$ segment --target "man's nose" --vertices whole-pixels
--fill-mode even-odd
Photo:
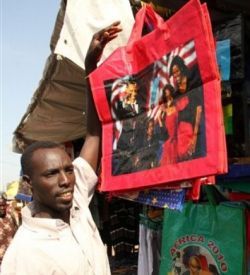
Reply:
[[[70,180],[66,172],[64,171],[60,172],[60,174],[59,185],[62,186],[66,185],[67,187],[70,183]]]

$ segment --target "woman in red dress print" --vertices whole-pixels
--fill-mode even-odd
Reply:
[[[167,140],[163,145],[162,155],[161,159],[160,164],[163,165],[174,163],[176,162],[177,158],[177,150],[176,152],[177,146],[177,123],[178,113],[176,107],[174,103],[174,97],[173,99],[174,90],[173,86],[169,84],[167,84],[163,89],[162,101],[161,110],[162,114],[160,115],[163,116],[163,120],[167,129],[168,133],[169,136]],[[159,123],[161,126],[162,121],[161,117],[160,119],[159,117]]]
[[[177,143],[177,155],[178,161],[183,161],[203,156],[204,154],[205,147],[204,132],[204,108],[202,107],[203,95],[202,84],[198,67],[196,63],[190,70],[186,65],[181,57],[175,56],[172,61],[170,68],[170,74],[173,78],[176,89],[176,109],[178,110]]]

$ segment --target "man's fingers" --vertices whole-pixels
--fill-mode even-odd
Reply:
[[[115,21],[115,22],[110,25],[111,26],[106,27],[106,29],[115,28],[117,28],[120,24],[122,22],[118,21]]]
[[[100,40],[102,42],[111,38],[113,39],[117,33],[122,31],[122,28],[118,27],[118,26],[120,23],[120,21],[117,21],[115,22],[109,26],[101,30],[94,35],[94,39]]]
[[[103,32],[101,36],[100,42],[103,46],[104,45],[112,40],[118,36],[118,32],[122,31],[121,30],[119,27],[119,29],[115,28],[117,29],[108,29]]]
[[[106,31],[109,35],[113,35],[114,34],[122,31],[122,29],[120,26],[119,28],[120,22],[121,21],[117,21],[115,22],[109,26],[104,29],[103,32],[106,33]]]
[[[120,25],[120,21],[116,21],[108,27],[105,28],[101,30],[93,35],[91,43],[89,47],[89,52],[88,61],[94,62],[98,62],[99,61],[102,54],[103,50],[107,43],[117,37],[118,33],[122,31],[122,29],[118,26]]]
[[[118,33],[122,30],[120,29],[111,29],[107,30],[103,33],[102,38],[104,39],[108,39],[106,40],[110,39],[114,39],[113,38],[117,37]]]

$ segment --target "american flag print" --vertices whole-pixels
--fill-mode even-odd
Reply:
[[[148,116],[156,120],[159,114],[158,110],[159,110],[163,89],[165,85],[170,84],[176,88],[176,84],[174,81],[173,76],[170,75],[170,67],[173,60],[176,55],[183,59],[184,62],[187,67],[190,68],[197,62],[197,57],[195,49],[195,44],[193,39],[182,46],[176,48],[168,54],[163,56],[162,58],[158,60],[154,63],[154,67],[150,90],[150,97],[148,109]],[[157,85],[154,84],[157,83]]]
[[[170,84],[176,89],[176,84],[173,77],[170,73],[170,69],[172,61],[176,55],[182,58],[186,66],[190,69],[197,61],[197,57],[195,49],[195,45],[194,40],[192,40],[174,49],[169,53],[163,56],[148,67],[143,70],[151,77],[148,87],[147,92],[147,99],[144,104],[143,108],[147,113],[147,117],[157,120],[161,112],[160,111],[161,100],[163,89],[165,85]],[[117,150],[117,143],[122,131],[123,127],[123,121],[119,119],[119,115],[117,112],[117,106],[119,101],[121,102],[124,100],[126,91],[127,84],[130,79],[133,79],[137,82],[143,82],[145,78],[145,73],[141,72],[135,75],[127,75],[121,78],[119,78],[113,81],[111,91],[110,104],[111,114],[114,121],[113,134],[113,150]],[[138,94],[144,93],[146,92],[139,89]],[[145,96],[145,94],[141,96]]]

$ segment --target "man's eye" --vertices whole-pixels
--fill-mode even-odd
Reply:
[[[46,176],[47,177],[51,177],[57,174],[57,171],[51,171],[47,173]]]
[[[68,169],[67,167],[66,172],[70,174],[74,172],[74,168],[72,167],[69,168]]]

